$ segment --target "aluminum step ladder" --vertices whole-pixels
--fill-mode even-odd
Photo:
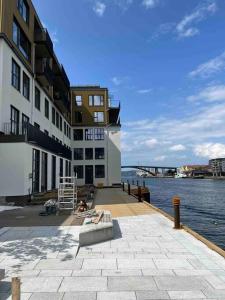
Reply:
[[[77,182],[76,177],[61,177],[59,178],[58,197],[58,210],[59,212],[62,210],[71,210],[74,212],[77,206]]]

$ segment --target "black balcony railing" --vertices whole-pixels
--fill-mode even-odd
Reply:
[[[30,124],[24,123],[23,124],[19,123],[15,123],[11,122],[13,123],[5,123],[3,127],[3,135],[0,136],[0,142],[17,142],[21,141],[30,143],[43,148],[55,154],[63,157],[69,159],[71,159],[71,150],[57,141],[50,137],[46,134],[44,133],[38,128]]]
[[[60,103],[62,104],[58,106],[61,106],[59,107],[63,109],[62,106],[66,109],[64,110],[70,110],[70,103],[69,98],[67,94],[61,91],[54,91],[54,100],[59,103]]]
[[[38,44],[38,43],[45,44],[50,52],[52,53],[53,51],[53,44],[49,34],[47,30],[47,29],[42,30],[38,29],[36,30],[35,31],[34,38],[34,42]]]
[[[49,63],[49,60],[46,58],[39,58],[41,59],[37,59],[35,63],[35,67],[36,75],[39,77],[43,77],[44,83],[48,85],[52,85],[54,79],[54,75]]]

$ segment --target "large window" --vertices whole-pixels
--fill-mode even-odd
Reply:
[[[49,118],[49,102],[45,97],[45,116],[48,120]]]
[[[59,125],[61,132],[62,130],[62,117],[60,115],[59,121],[60,121],[59,123],[60,127]]]
[[[13,25],[13,40],[14,42],[17,46],[25,58],[30,61],[31,57],[31,44],[25,34],[20,27],[16,20],[14,18]]]
[[[81,165],[79,166],[74,166],[74,172],[77,177],[77,179],[83,179],[83,166]]]
[[[74,148],[74,160],[83,160],[83,148]]]
[[[103,106],[104,104],[104,97],[101,95],[89,95],[89,106]]]
[[[94,122],[99,123],[104,122],[104,112],[94,112]]]
[[[103,165],[96,165],[95,168],[95,178],[104,178],[105,176],[105,166]]]
[[[85,140],[93,140],[93,128],[88,128],[90,129],[85,129]]]
[[[29,117],[28,117],[24,114],[22,114],[22,134],[25,135],[27,134],[29,121]]]
[[[76,106],[82,106],[82,97],[83,96],[77,95],[75,97],[75,102]]]
[[[74,115],[75,121],[75,123],[82,123],[82,112],[78,111],[75,111]]]
[[[52,122],[55,126],[55,115],[56,111],[55,113],[55,109],[56,108],[52,107]]]
[[[35,88],[35,108],[37,108],[40,112],[40,102],[41,100],[40,91],[36,86]]]
[[[83,140],[83,129],[74,129],[73,132],[74,140],[78,141]]]
[[[14,86],[19,92],[20,90],[20,68],[18,64],[12,59],[12,67],[11,82],[12,86]]]
[[[94,139],[97,140],[104,140],[104,128],[95,128],[94,131]]]
[[[59,128],[59,114],[60,113],[56,112],[56,127]]]
[[[104,159],[104,148],[95,148],[95,159]]]
[[[20,14],[26,23],[29,24],[29,7],[26,1],[27,0],[18,0],[17,2],[17,6]]]
[[[15,107],[11,106],[11,119],[10,117],[11,125],[11,133],[13,134],[17,134],[15,135],[19,134],[19,112]]]
[[[92,160],[93,158],[93,148],[85,148],[85,159],[88,160]]]
[[[25,72],[23,72],[23,96],[27,99],[29,100],[30,98],[30,80],[28,76],[27,76]]]

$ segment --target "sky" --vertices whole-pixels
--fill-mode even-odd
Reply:
[[[59,60],[63,64],[72,85],[98,84],[104,87],[108,87],[115,101],[119,100],[121,104],[121,132],[122,164],[139,164],[165,166],[179,166],[187,164],[207,164],[210,158],[225,157],[225,4],[225,0],[63,0],[32,0],[42,22],[48,29],[54,44],[54,48]]]

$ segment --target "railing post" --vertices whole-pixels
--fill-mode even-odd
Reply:
[[[125,186],[123,181],[122,183],[122,188],[123,192],[125,190]]]
[[[138,186],[138,201],[141,202],[142,200],[142,191],[140,186]]]
[[[174,229],[179,229],[181,228],[180,223],[180,198],[178,196],[174,196],[172,202],[173,202],[174,210]]]
[[[145,189],[145,181],[143,181],[143,186]]]
[[[12,287],[11,291],[12,289],[12,300],[18,300],[22,299],[20,297],[21,294],[20,291],[20,287],[21,283],[20,282],[20,278],[16,277],[13,277],[12,280],[12,284],[11,289]]]
[[[127,184],[129,184],[129,180],[127,180]]]
[[[130,195],[131,194],[130,189],[130,184],[128,182],[128,195]]]
[[[137,186],[139,186],[139,181],[137,179]]]

